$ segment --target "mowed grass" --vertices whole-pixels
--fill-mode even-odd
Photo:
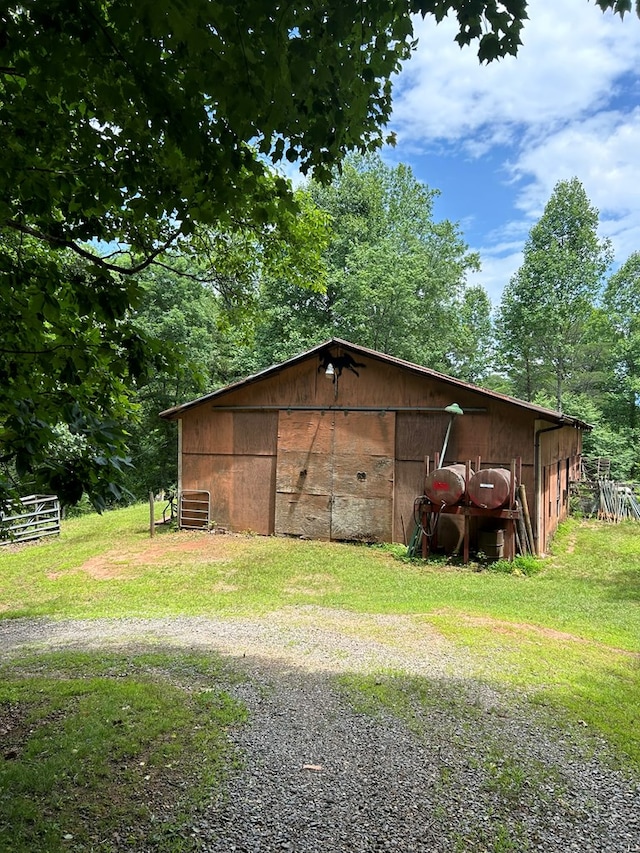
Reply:
[[[241,724],[246,718],[245,710],[219,686],[230,677],[216,656],[189,653],[133,650],[126,652],[62,652],[20,657],[0,666],[0,729],[3,738],[0,759],[0,850],[10,853],[148,849],[177,853],[195,849],[190,817],[222,783],[229,765],[236,760],[225,735],[228,726]]]
[[[148,507],[141,506],[66,522],[61,538],[21,549],[0,551],[0,617],[43,616],[62,618],[192,615],[257,617],[286,607],[309,605],[361,612],[405,615],[418,628],[427,624],[467,651],[478,677],[529,693],[533,700],[559,709],[594,732],[605,735],[618,752],[640,765],[640,526],[571,521],[562,528],[539,573],[528,577],[480,571],[475,567],[401,561],[387,549],[276,538],[161,531],[152,541],[148,529]]]
[[[0,617],[43,616],[78,618],[134,616],[259,614],[291,605],[314,605],[374,613],[417,614],[456,619],[458,613],[540,625],[632,651],[640,650],[640,526],[569,522],[557,536],[553,556],[544,560],[541,573],[527,578],[435,563],[404,562],[385,549],[273,537],[221,535],[162,531],[151,540],[148,529],[148,507],[137,506],[97,516],[93,515],[65,522],[62,537],[14,550],[0,548]]]

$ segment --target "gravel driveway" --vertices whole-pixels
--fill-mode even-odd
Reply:
[[[498,691],[477,679],[470,659],[426,625],[404,617],[362,615],[311,608],[294,608],[259,619],[214,620],[205,618],[131,619],[60,622],[45,619],[0,621],[0,651],[4,656],[29,648],[115,648],[141,642],[201,649],[211,648],[231,658],[249,677],[228,689],[250,709],[251,722],[230,734],[245,760],[221,796],[195,817],[191,831],[202,850],[214,853],[233,851],[322,853],[385,851],[446,851],[450,853],[520,853],[524,851],[610,853],[640,852],[640,779],[615,768],[605,747],[580,726],[559,728],[523,698]],[[379,681],[403,685],[410,697],[419,677],[423,701],[409,701],[403,720],[383,710],[375,714],[356,711],[337,676],[349,673],[369,674]]]

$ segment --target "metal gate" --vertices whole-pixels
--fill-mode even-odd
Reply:
[[[4,544],[34,540],[51,535],[56,535],[60,533],[61,512],[59,498],[54,495],[31,495],[21,499],[21,509],[9,516],[0,516],[0,545]]]
[[[180,496],[179,527],[182,529],[192,529],[205,530],[209,528],[210,520],[210,492],[203,490],[187,490],[182,492]]]

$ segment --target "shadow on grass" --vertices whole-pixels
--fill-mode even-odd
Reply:
[[[638,569],[628,569],[614,573],[602,582],[605,586],[610,597],[617,601],[627,601],[640,603],[640,557],[638,557]]]
[[[245,709],[230,697],[226,689],[235,679],[217,656],[150,648],[107,652],[70,651],[23,655],[0,667],[0,719],[4,758],[0,767],[0,849],[14,853],[31,853],[35,851],[146,849],[180,851],[192,848],[188,831],[183,831],[185,819],[220,785],[232,757],[226,735],[227,727],[245,721]]]
[[[285,658],[225,658],[210,652],[140,644],[115,650],[49,652],[17,656],[0,668],[0,712],[8,746],[0,775],[0,848],[15,853],[93,849],[183,853],[200,848],[193,831],[205,809],[205,823],[223,843],[256,824],[274,835],[262,839],[265,849],[319,850],[339,832],[341,849],[378,850],[393,830],[401,840],[409,823],[438,842],[433,850],[527,850],[521,815],[526,814],[529,830],[543,835],[550,824],[559,839],[581,835],[573,817],[584,807],[582,787],[572,788],[572,773],[587,773],[585,787],[591,795],[590,766],[582,745],[545,709],[532,709],[525,699],[468,678],[429,678],[399,674],[342,674],[304,670]],[[597,769],[598,788],[593,814],[606,832],[611,785],[620,783],[604,766]],[[360,822],[343,818],[365,809],[368,846],[363,848]],[[248,753],[240,757],[231,747],[227,733],[235,731]],[[302,765],[310,754],[323,757],[321,764]],[[239,685],[247,707],[233,698],[232,690]],[[313,803],[313,822],[305,821]],[[249,712],[253,725],[243,726]],[[628,815],[617,815],[624,826]]]

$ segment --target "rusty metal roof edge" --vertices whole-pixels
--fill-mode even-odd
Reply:
[[[377,360],[403,368],[415,373],[445,382],[457,388],[481,394],[490,398],[526,409],[537,414],[543,419],[591,431],[592,426],[578,418],[497,392],[482,387],[417,364],[338,338],[331,338],[280,363],[267,367],[256,373],[193,400],[160,412],[159,416],[169,420],[177,418],[184,411],[276,374],[312,356],[328,347],[335,346],[347,348]]]

